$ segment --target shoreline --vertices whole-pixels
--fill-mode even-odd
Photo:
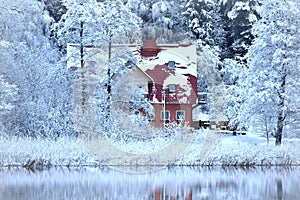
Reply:
[[[201,138],[198,138],[190,144],[182,155],[175,162],[163,163],[160,165],[158,161],[153,160],[152,164],[140,164],[137,162],[133,163],[129,162],[125,163],[107,165],[107,161],[94,157],[79,140],[66,137],[55,140],[51,140],[43,139],[39,140],[27,138],[0,138],[0,168],[11,168],[15,167],[33,170],[43,170],[55,167],[123,167],[139,168],[147,166],[153,167],[164,167],[168,168],[177,167],[266,167],[278,166],[281,167],[300,166],[300,153],[295,147],[300,146],[300,139],[288,139],[284,140],[281,146],[275,146],[272,139],[268,145],[264,138],[255,136],[235,136],[221,135],[217,142],[213,143],[213,146],[202,158],[199,153],[205,137],[205,135],[201,135]],[[112,153],[111,158],[116,159]],[[135,143],[130,145],[136,145]]]

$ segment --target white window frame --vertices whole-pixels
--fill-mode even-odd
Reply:
[[[170,120],[170,110],[165,110],[165,113],[168,113],[167,117],[168,116],[169,117],[165,119],[163,118],[164,116],[164,112],[162,109],[161,111],[161,120]]]
[[[185,120],[185,110],[176,110],[176,120]],[[178,112],[183,113],[183,117],[181,118],[178,117],[178,113],[180,113]]]

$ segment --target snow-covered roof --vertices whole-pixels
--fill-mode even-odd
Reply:
[[[166,90],[166,103],[187,103],[192,104],[197,102],[197,65],[196,67],[197,60],[196,49],[195,45],[190,44],[184,45],[173,44],[161,45],[157,44],[157,49],[150,54],[148,50],[146,55],[140,46],[136,45],[130,45],[129,47],[137,59],[137,64],[141,70],[142,70],[152,78],[155,85],[155,94],[150,95],[150,100],[156,100],[156,102],[163,102],[163,97],[162,93],[164,87]],[[169,61],[175,61],[175,68],[170,70],[168,66]],[[168,91],[168,86],[174,84],[176,88],[174,93]],[[155,43],[147,42],[153,47]]]
[[[209,114],[201,113],[200,111],[200,113],[193,115],[193,121],[200,121],[198,120],[205,121],[209,121]]]
[[[149,95],[150,100],[160,103],[163,102],[163,97],[162,93],[164,88],[166,92],[166,103],[194,104],[197,103],[197,61],[196,46],[192,44],[156,44],[156,40],[148,40],[143,42],[143,46],[136,44],[112,44],[113,48],[127,47],[131,50],[137,61],[136,65],[138,70],[141,70],[154,84],[154,88]],[[80,45],[76,44],[68,44],[67,49],[67,67],[70,68],[75,67],[80,68]],[[107,55],[100,51],[102,47],[95,46],[91,47],[85,47],[85,51],[90,55],[86,59],[94,62],[107,59]],[[169,61],[175,62],[175,68],[170,70],[168,66]],[[167,89],[171,85],[175,85],[175,92],[171,92]],[[103,70],[107,69],[107,65],[96,65],[104,68]],[[86,60],[85,65],[88,64]]]

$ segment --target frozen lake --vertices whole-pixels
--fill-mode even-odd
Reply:
[[[129,173],[103,168],[52,168],[48,170],[40,171],[30,171],[23,169],[12,169],[2,168],[0,171],[0,199],[3,200],[51,199],[55,200],[62,199],[80,199],[84,200],[93,199],[122,199],[127,200],[131,199],[136,200],[149,199],[182,199],[186,200],[195,199],[271,199],[299,199],[300,183],[300,167],[243,168],[236,168],[232,167],[224,168],[219,167],[209,168],[190,168],[185,167],[181,168],[162,169],[145,173]]]

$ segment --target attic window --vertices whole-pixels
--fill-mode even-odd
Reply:
[[[168,69],[172,70],[175,69],[175,62],[173,61],[169,61],[168,64]]]
[[[174,84],[170,84],[169,87],[169,93],[174,93],[176,90],[176,85]]]

